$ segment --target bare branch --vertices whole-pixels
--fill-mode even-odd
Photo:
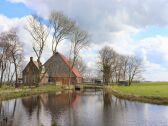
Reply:
[[[50,18],[50,24],[53,29],[52,42],[52,49],[53,53],[56,53],[57,52],[57,48],[60,42],[62,42],[62,40],[64,40],[68,35],[69,37],[69,35],[73,29],[75,25],[75,24],[72,20],[67,17],[61,12],[53,11],[52,13],[51,11]]]

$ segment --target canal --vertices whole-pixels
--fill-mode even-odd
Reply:
[[[66,91],[68,92],[63,92],[47,94],[43,94],[36,96],[21,98],[5,101],[0,101],[0,126],[168,126],[168,106],[156,105],[149,104],[145,103],[135,102],[124,100],[119,99],[113,96],[109,92],[99,91],[70,92]]]

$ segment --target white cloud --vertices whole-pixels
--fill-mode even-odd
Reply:
[[[107,45],[111,46],[117,51],[122,54],[138,55],[142,57],[144,61],[146,70],[145,75],[146,80],[167,80],[168,72],[168,37],[159,36],[145,38],[136,42],[131,38],[131,36],[143,30],[147,27],[154,26],[162,27],[166,27],[168,23],[168,19],[167,15],[168,11],[168,4],[163,0],[148,0],[144,1],[138,0],[98,0],[47,0],[7,0],[11,2],[16,3],[20,2],[24,4],[29,8],[36,11],[40,15],[45,18],[47,18],[50,11],[55,9],[59,11],[63,11],[67,15],[77,22],[80,26],[89,32],[92,36],[92,43],[90,48],[84,51],[83,51],[82,55],[90,68],[96,68],[97,52],[102,46]],[[19,19],[17,18],[10,19],[2,15],[0,17],[0,30],[6,30],[13,26],[23,27],[19,24],[25,24],[25,17]],[[25,44],[25,50],[27,58],[33,54],[31,50],[31,40],[24,29],[20,27],[20,35]],[[67,48],[70,46],[64,42],[59,46],[59,51],[67,53]],[[47,59],[51,52],[46,52],[43,60]]]
[[[96,43],[92,43],[88,49],[83,51],[82,54],[81,54],[88,66],[89,67],[93,69],[96,69],[97,65],[96,66],[97,58],[97,53],[104,45],[108,45],[112,47],[118,52],[122,54],[135,54],[133,55],[139,54],[143,58],[145,65],[146,70],[144,75],[145,75],[147,80],[154,80],[156,81],[167,80],[168,70],[162,64],[158,64],[151,61],[150,60],[147,53],[154,52],[152,53],[159,52],[162,54],[165,59],[165,63],[168,63],[168,47],[167,40],[168,42],[168,37],[156,36],[157,37],[146,38],[140,41],[135,43],[130,37],[129,35],[125,34],[122,32],[117,32],[112,34],[113,38],[116,42],[103,42],[98,44]],[[4,31],[8,30],[12,27],[17,27],[19,30],[19,35],[22,42],[24,42],[25,57],[25,61],[29,61],[29,57],[34,55],[31,44],[32,40],[28,32],[24,29],[26,22],[26,18],[29,16],[27,16],[20,18],[8,18],[2,15],[0,15],[0,22],[5,25],[0,27],[1,28],[1,32]],[[63,54],[67,54],[67,49],[68,51],[69,45],[65,40],[59,47],[59,51],[65,53]],[[43,58],[42,57],[43,62],[47,60],[51,54],[52,56],[51,50],[49,51],[50,46],[49,42]],[[49,41],[51,41],[50,38]],[[138,54],[137,52],[138,49]],[[162,76],[157,76],[160,75]]]
[[[28,7],[36,11],[43,16],[47,17],[49,12],[52,10],[57,9],[55,10],[63,11],[68,15],[73,18],[76,18],[81,24],[81,22],[90,26],[92,24],[97,23],[92,27],[99,27],[100,29],[101,25],[103,29],[105,24],[101,22],[106,21],[111,16],[113,20],[113,22],[122,22],[119,24],[124,24],[131,25],[135,27],[144,27],[150,25],[167,25],[168,21],[167,15],[168,9],[168,5],[165,0],[148,0],[144,1],[138,0],[131,1],[133,0],[102,0],[104,1],[90,0],[59,0],[7,0],[14,3],[23,3]]]
[[[18,34],[20,38],[20,41],[24,43],[24,45],[26,48],[25,53],[29,53],[31,52],[30,50],[31,44],[30,40],[31,41],[29,34],[28,35],[26,29],[25,31],[26,19],[30,16],[26,16],[21,18],[9,18],[3,15],[0,15],[0,32],[4,32],[10,30],[12,28],[16,28],[18,30]],[[29,50],[29,52],[26,51]]]

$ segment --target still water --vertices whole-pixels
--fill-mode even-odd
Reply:
[[[106,92],[100,91],[94,92],[88,91],[83,92],[63,92],[48,94],[42,94],[38,96],[35,96],[23,98],[0,102],[0,126],[54,126],[57,122],[57,126],[168,126],[168,106],[155,105],[124,100],[119,99]]]

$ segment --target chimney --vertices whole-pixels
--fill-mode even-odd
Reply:
[[[30,57],[30,61],[33,61],[33,57]]]

